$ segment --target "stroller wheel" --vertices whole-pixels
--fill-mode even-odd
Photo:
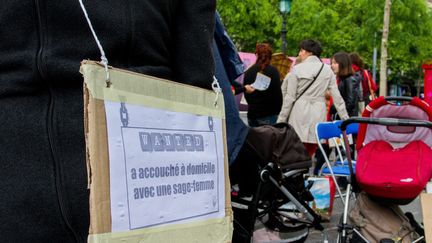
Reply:
[[[279,210],[273,210],[269,212],[262,215],[258,218],[264,226],[269,229],[280,232],[294,232],[303,230],[309,226],[303,222],[299,222],[299,213],[294,210],[287,210],[281,209]]]

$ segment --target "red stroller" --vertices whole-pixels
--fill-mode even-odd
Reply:
[[[400,204],[405,204],[410,202],[418,196],[432,176],[432,130],[427,127],[423,127],[413,123],[417,121],[432,121],[432,110],[427,103],[417,98],[403,98],[399,97],[395,99],[380,97],[369,104],[361,116],[371,118],[384,118],[380,122],[393,121],[398,121],[396,119],[409,119],[412,126],[399,126],[397,125],[385,126],[377,124],[360,124],[357,142],[357,147],[358,155],[357,159],[356,176],[357,182],[361,189],[370,195],[378,198],[391,199],[393,203],[396,201]],[[398,102],[390,102],[395,100]]]
[[[396,204],[407,204],[416,198],[425,187],[432,176],[432,109],[427,103],[415,97],[379,97],[367,106],[361,117],[348,119],[341,124],[341,129],[346,137],[345,129],[350,123],[360,123],[356,144],[357,156],[355,174],[351,179],[352,185],[365,192],[368,196],[381,202]],[[341,239],[343,243],[347,240],[347,208],[345,209],[341,230]],[[351,161],[350,153],[347,152],[349,162]],[[347,201],[349,194],[350,186],[347,190]],[[351,175],[354,175],[351,164]]]

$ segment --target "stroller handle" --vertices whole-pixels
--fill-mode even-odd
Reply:
[[[413,98],[412,97],[404,96],[388,96],[383,98],[387,101],[412,101]]]
[[[348,125],[352,123],[358,123],[375,124],[389,126],[414,126],[432,128],[432,122],[424,120],[399,119],[395,118],[373,118],[357,117],[353,117],[343,121],[340,126],[341,131],[345,131]]]

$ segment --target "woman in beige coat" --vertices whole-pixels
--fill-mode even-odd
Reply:
[[[286,86],[286,90],[282,91],[287,94],[284,96],[282,109],[278,117],[278,122],[288,122],[295,130],[306,147],[310,155],[313,155],[317,147],[317,141],[315,135],[315,127],[317,123],[326,121],[326,116],[325,91],[329,90],[333,99],[334,104],[341,119],[347,119],[348,117],[344,102],[339,92],[336,81],[336,77],[330,67],[322,63],[319,57],[322,51],[320,43],[313,40],[305,40],[300,43],[300,48],[299,55],[301,62],[293,67],[291,71],[285,78]],[[313,84],[309,85],[313,80]]]

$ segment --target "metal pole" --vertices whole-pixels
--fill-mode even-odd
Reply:
[[[286,14],[282,14],[282,18],[283,18],[281,34],[282,42],[282,52],[285,56],[286,54],[286,45],[287,47],[286,36],[287,31],[286,28]]]
[[[376,71],[377,67],[376,69],[377,63],[377,49],[378,48],[374,47],[373,54],[373,79],[376,83],[376,72],[377,70]]]
[[[376,40],[377,34],[375,31],[374,41],[373,58],[373,73],[372,71],[373,77],[373,79],[376,83],[376,75],[377,59],[377,53]]]

